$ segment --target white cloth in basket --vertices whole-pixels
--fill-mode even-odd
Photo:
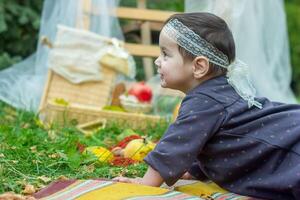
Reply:
[[[122,47],[124,43],[114,38],[110,38],[101,36],[89,31],[58,25],[58,30],[55,41],[49,55],[49,67],[72,83],[80,83],[90,81],[100,81],[104,78],[101,69],[103,66],[110,67],[121,73],[125,74],[131,78],[135,77],[135,65],[132,56]]]

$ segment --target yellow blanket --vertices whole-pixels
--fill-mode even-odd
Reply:
[[[67,200],[71,199],[84,200],[95,200],[99,199],[108,200],[119,200],[123,199],[130,200],[157,200],[162,199],[166,200],[168,199],[176,200],[187,199],[192,200],[196,199],[201,200],[207,199],[212,200],[248,200],[252,198],[240,196],[232,193],[229,193],[212,183],[205,183],[197,181],[195,182],[184,182],[179,184],[172,189],[168,188],[150,187],[148,186],[117,182],[105,180],[69,180],[65,181],[58,181],[51,184],[49,186],[35,194],[35,198],[45,200]]]

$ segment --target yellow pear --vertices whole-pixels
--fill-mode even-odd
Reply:
[[[148,140],[147,145],[151,150],[151,151],[155,148],[156,144],[150,141],[149,142]]]
[[[124,157],[126,158],[130,158],[137,161],[142,161],[145,156],[151,151],[155,148],[155,144],[151,142],[148,142],[144,139],[134,139],[127,144],[124,151]]]

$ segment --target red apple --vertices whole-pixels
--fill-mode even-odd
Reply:
[[[136,97],[139,101],[144,103],[145,102],[150,102],[152,98],[152,91],[151,87],[145,84],[145,82],[137,82],[132,85],[128,92],[129,95],[132,95]]]

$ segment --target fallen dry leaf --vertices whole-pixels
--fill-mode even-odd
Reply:
[[[35,187],[34,186],[30,184],[26,184],[24,190],[21,192],[24,194],[30,195],[35,193],[36,191]]]
[[[50,158],[60,158],[60,157],[59,153],[54,153],[47,156]]]
[[[43,175],[44,176],[40,176],[37,178],[45,183],[47,183],[51,181],[51,178],[47,177]]]
[[[20,126],[24,129],[26,129],[30,127],[30,124],[29,123],[25,123]]]
[[[0,200],[37,200],[34,197],[30,196],[25,196],[13,193],[14,192],[7,192],[0,195]]]
[[[67,180],[69,180],[69,178],[63,175],[62,175],[57,178],[57,179],[62,181]]]
[[[93,173],[95,169],[95,165],[93,164],[89,164],[91,165],[84,166],[84,170],[88,172],[89,173]]]
[[[31,147],[30,148],[30,149],[32,153],[36,153],[37,151],[37,146],[36,145]]]

